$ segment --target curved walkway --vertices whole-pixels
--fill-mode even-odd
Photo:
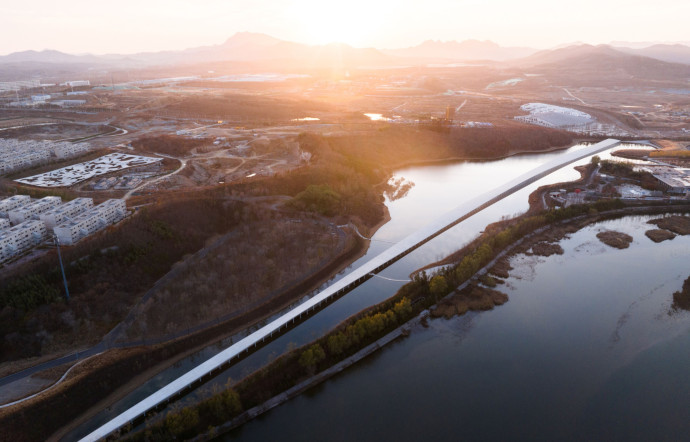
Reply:
[[[6,404],[0,405],[0,409],[12,406],[23,402],[33,398],[50,390],[54,388],[64,381],[67,377],[71,371],[79,365],[91,358],[101,354],[100,352],[85,359],[79,361],[73,365],[62,375],[60,379],[48,387],[31,395],[15,401]]]

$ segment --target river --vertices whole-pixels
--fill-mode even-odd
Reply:
[[[690,237],[680,237],[656,245],[644,235],[649,217],[629,217],[592,225],[559,242],[566,253],[548,258],[520,255],[513,258],[511,276],[500,289],[510,296],[509,302],[493,310],[454,318],[430,320],[427,328],[418,325],[407,339],[398,341],[322,385],[226,435],[224,440],[254,441],[280,439],[286,441],[319,440],[404,440],[687,440],[690,428],[690,350],[690,312],[671,310],[672,295],[690,274]],[[596,233],[608,229],[629,233],[635,239],[630,248],[621,251],[598,242]]]
[[[458,162],[401,168],[393,178],[403,178],[416,184],[404,198],[386,202],[392,219],[374,235],[368,253],[334,279],[335,280],[383,251],[393,243],[420,228],[449,210],[475,196],[512,179],[562,154],[562,151],[540,154],[521,155],[494,161],[472,162]],[[350,315],[393,295],[404,282],[373,278],[305,322],[247,358],[231,367],[192,396],[204,395],[213,384],[224,385],[229,378],[239,379],[272,359],[289,347],[305,343],[322,334]],[[503,217],[519,214],[528,209],[527,196],[540,185],[576,179],[579,175],[570,165],[521,190],[461,223],[403,258],[381,273],[385,278],[405,280],[411,272],[456,250],[474,238],[486,225]],[[243,336],[243,334],[198,352],[155,377],[130,395],[65,438],[71,440],[85,434],[220,350]],[[280,409],[292,408],[291,402]],[[570,149],[581,149],[581,144]],[[417,339],[416,333],[409,341]],[[578,163],[587,163],[587,158]],[[600,154],[603,159],[608,154]]]

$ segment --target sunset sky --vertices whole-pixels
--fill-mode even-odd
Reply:
[[[2,26],[0,30],[0,54],[31,49],[54,49],[71,53],[127,53],[176,49],[221,43],[238,31],[262,32],[281,39],[313,44],[321,44],[338,41],[361,47],[395,48],[413,46],[429,39],[445,40],[488,39],[505,46],[526,46],[545,48],[577,41],[596,44],[619,40],[669,42],[690,40],[687,21],[690,16],[690,2],[683,0],[657,0],[653,2],[630,0],[584,0],[573,2],[546,0],[481,0],[459,1],[437,0],[398,0],[394,1],[354,0],[338,2],[307,0],[121,0],[117,2],[104,2],[89,0],[34,0],[27,2],[9,2],[2,6]]]

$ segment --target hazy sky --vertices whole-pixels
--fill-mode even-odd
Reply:
[[[54,49],[71,53],[126,53],[183,48],[221,43],[238,31],[262,32],[286,40],[317,44],[340,41],[361,47],[395,48],[413,46],[427,39],[454,40],[474,39],[491,40],[505,46],[519,45],[545,48],[569,42],[606,43],[616,40],[635,41],[689,41],[690,1],[684,0],[582,0],[576,1],[542,0],[479,0],[459,1],[437,0],[341,0],[336,2],[327,0],[124,0],[115,1],[59,0],[2,1],[0,33],[0,54],[31,49]]]

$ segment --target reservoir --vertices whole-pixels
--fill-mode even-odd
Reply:
[[[489,223],[524,212],[527,208],[527,195],[540,185],[576,179],[580,175],[568,166],[486,209],[431,241],[383,271],[381,275],[389,279],[373,278],[297,327],[224,372],[209,384],[224,385],[229,378],[237,380],[271,360],[291,346],[303,344],[322,334],[347,317],[394,294],[411,272],[456,250],[475,237]],[[348,269],[343,274],[375,256],[406,235],[420,228],[457,205],[472,198],[562,154],[562,151],[542,154],[522,155],[500,160],[479,162],[460,162],[409,167],[397,171],[394,178],[402,178],[415,184],[405,197],[386,202],[392,219],[377,232],[366,255]],[[121,401],[70,435],[69,439],[73,439],[90,431],[227,346],[245,335],[241,334],[219,344],[211,346],[189,357],[155,377]],[[210,389],[208,384],[192,396],[203,396]],[[413,333],[410,341],[423,334]],[[291,408],[292,402],[281,408]],[[578,145],[570,149],[583,148]]]

